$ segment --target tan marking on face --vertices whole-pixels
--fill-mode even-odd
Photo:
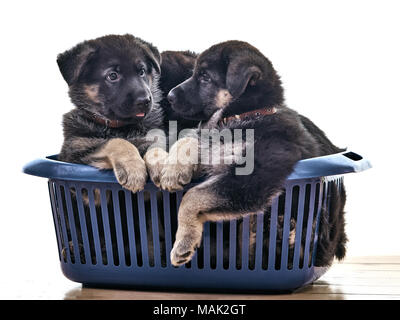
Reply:
[[[232,98],[232,97],[228,90],[224,89],[220,89],[217,94],[215,99],[215,103],[218,108],[223,108],[227,106],[231,102]]]
[[[100,100],[98,96],[99,86],[97,85],[84,85],[84,90],[89,99],[96,103],[100,103]]]

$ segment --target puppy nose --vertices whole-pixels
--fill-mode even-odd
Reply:
[[[146,96],[137,97],[135,101],[135,106],[137,106],[148,107],[151,101],[151,97],[146,95]]]
[[[174,90],[172,90],[168,93],[167,97],[168,101],[172,104],[174,104],[176,101],[176,93],[175,95]]]

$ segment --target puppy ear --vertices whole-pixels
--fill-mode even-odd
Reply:
[[[157,48],[153,45],[152,44],[141,39],[136,37],[136,40],[140,42],[141,43],[144,50],[151,63],[159,75],[161,72],[161,66],[160,68],[161,62],[161,55]]]
[[[248,59],[239,56],[234,58],[229,62],[228,66],[226,78],[226,85],[228,90],[234,99],[235,99],[241,96],[249,85],[254,86],[257,81],[261,77],[262,73],[261,69],[253,63]]]
[[[81,72],[84,65],[88,60],[88,58],[97,50],[86,42],[82,42],[84,43],[79,44],[71,49],[66,51],[62,53],[57,56],[57,63],[59,67],[61,73],[66,82],[70,85],[74,83],[78,78]]]

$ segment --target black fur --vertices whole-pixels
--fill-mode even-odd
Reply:
[[[224,125],[220,123],[217,129],[254,129],[255,143],[254,153],[255,157],[254,171],[249,175],[235,175],[236,164],[203,165],[202,170],[206,172],[206,182],[193,188],[193,193],[212,194],[214,206],[205,208],[203,212],[199,212],[199,217],[208,212],[209,216],[229,212],[239,217],[243,214],[265,210],[271,199],[281,192],[283,184],[299,160],[344,151],[331,143],[324,133],[310,120],[285,105],[282,85],[279,76],[268,59],[260,52],[248,43],[237,41],[228,41],[213,46],[198,56],[192,77],[172,90],[168,96],[174,110],[183,117],[193,120],[208,120],[219,111],[222,118],[266,107],[274,107],[278,109],[277,114],[251,117],[247,120],[236,120]],[[334,209],[330,214],[329,223],[323,213],[320,235],[320,244],[316,265],[325,265],[330,263],[334,255],[341,260],[344,256],[347,239],[344,228],[344,213],[345,193],[344,189],[332,199]],[[217,99],[222,89],[229,93],[227,100],[222,102]]]
[[[197,127],[199,121],[186,119],[180,116],[177,112],[172,109],[167,97],[168,94],[171,89],[188,79],[192,75],[197,55],[196,53],[189,51],[165,51],[161,53],[161,67],[160,88],[163,94],[163,98],[160,103],[165,115],[164,120],[165,129],[167,128],[170,121],[177,121],[178,134],[183,129]]]

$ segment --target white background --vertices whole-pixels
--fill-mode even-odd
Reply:
[[[363,173],[348,175],[345,179],[348,192],[347,214],[348,256],[375,255],[399,255],[400,213],[398,203],[400,195],[398,184],[399,139],[400,11],[396,1],[234,1],[59,1],[36,1],[0,2],[1,59],[0,90],[1,115],[0,122],[1,160],[0,245],[0,280],[36,279],[40,274],[52,279],[62,278],[59,268],[57,250],[46,180],[21,173],[22,166],[30,160],[59,152],[63,140],[61,122],[62,114],[70,110],[72,106],[67,95],[67,86],[58,70],[55,56],[81,41],[112,33],[120,34],[131,33],[155,44],[161,50],[193,50],[199,52],[218,42],[231,39],[244,40],[259,48],[273,63],[283,79],[288,106],[309,117],[326,132],[334,143],[361,154],[370,160],[374,168]]]

